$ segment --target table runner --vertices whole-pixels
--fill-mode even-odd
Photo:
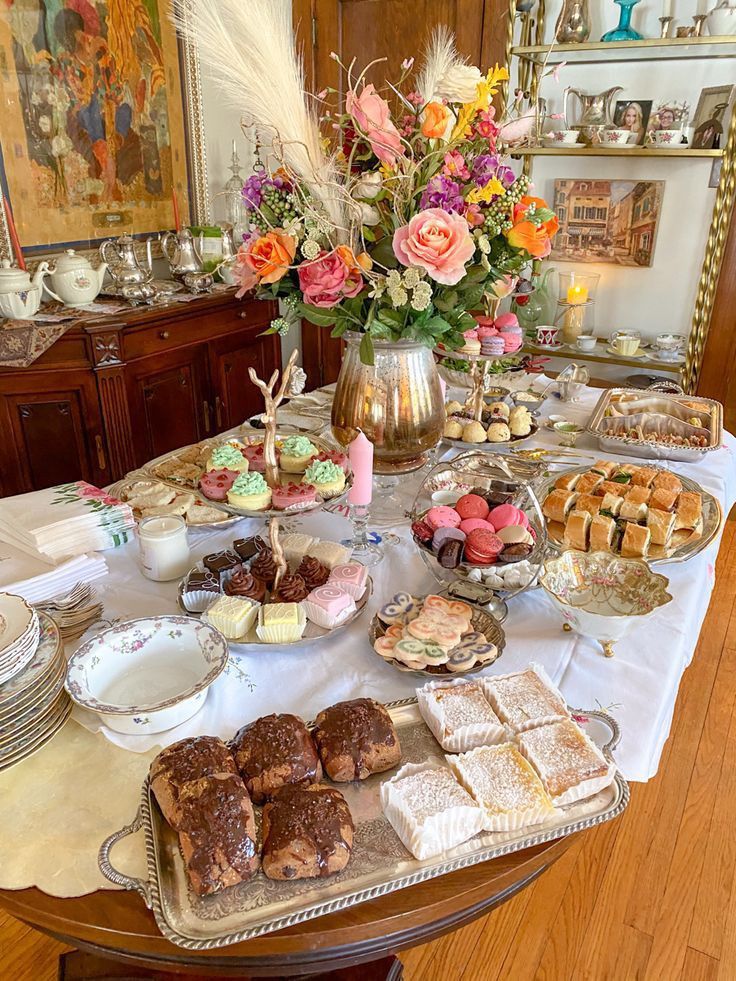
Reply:
[[[420,679],[401,674],[378,658],[366,639],[371,613],[399,588],[427,592],[435,583],[410,538],[408,521],[395,526],[401,543],[388,548],[383,562],[372,570],[376,592],[363,616],[342,632],[314,646],[292,652],[264,648],[253,654],[234,654],[225,674],[213,685],[203,710],[189,722],[157,737],[128,737],[107,731],[93,735],[72,722],[35,757],[0,775],[0,887],[15,888],[36,884],[55,895],[78,895],[106,885],[93,861],[100,841],[111,831],[133,819],[140,784],[156,745],[203,732],[229,737],[238,726],[266,712],[293,711],[307,718],[335,700],[365,695],[384,701],[411,696]],[[611,660],[604,657],[596,641],[561,631],[561,617],[539,588],[512,599],[504,628],[508,643],[502,657],[485,674],[519,670],[533,660],[542,663],[572,706],[609,709],[622,725],[623,737],[616,755],[622,772],[630,781],[646,781],[655,774],[669,729],[680,680],[693,655],[712,590],[720,536],[700,555],[684,564],[668,563],[656,568],[669,577],[673,602],[627,634]],[[176,610],[176,584],[153,584],[138,574],[136,545],[105,553],[111,572],[101,591],[107,617],[129,618]],[[726,434],[723,446],[697,465],[671,464],[672,471],[691,477],[718,498],[726,515],[736,499],[735,438]],[[247,519],[225,529],[200,529],[190,534],[194,559],[263,527],[263,522]],[[286,520],[289,526],[338,541],[350,532],[345,517],[322,513]],[[562,406],[556,399],[545,403],[544,412],[560,412],[585,422],[601,391],[587,390],[578,404]],[[120,852],[121,867],[134,874],[142,872],[142,841]],[[593,458],[601,456],[592,437],[583,436],[578,447]],[[557,439],[542,428],[532,443],[554,447]],[[408,505],[418,484],[416,478],[401,481]],[[91,729],[99,728],[94,717],[75,709],[76,718]],[[46,793],[29,792],[41,782]]]

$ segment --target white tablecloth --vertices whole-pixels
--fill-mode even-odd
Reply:
[[[680,680],[692,657],[714,584],[714,567],[721,536],[698,556],[683,564],[668,563],[657,568],[669,577],[673,602],[630,632],[616,647],[616,657],[607,659],[596,641],[562,631],[560,615],[539,588],[512,599],[506,624],[507,647],[502,657],[486,673],[504,673],[525,667],[530,661],[541,662],[573,707],[608,709],[619,720],[624,734],[616,758],[627,779],[644,782],[654,776],[669,731]],[[210,690],[204,709],[188,723],[157,736],[123,736],[103,728],[108,740],[137,753],[192,735],[209,733],[229,738],[239,726],[265,713],[290,711],[309,718],[336,700],[366,695],[384,701],[411,696],[419,682],[416,676],[401,674],[374,654],[367,640],[367,628],[374,610],[401,588],[417,593],[431,591],[436,584],[412,542],[406,520],[395,527],[401,543],[387,548],[385,561],[372,569],[374,595],[361,619],[331,638],[298,650],[263,647],[254,653],[234,654],[227,669]],[[176,611],[176,585],[151,583],[138,573],[136,544],[105,553],[111,573],[101,590],[107,617],[129,618]],[[726,516],[736,498],[735,438],[727,434],[724,447],[709,454],[697,465],[671,464],[671,470],[693,478],[720,500]],[[192,531],[190,540],[194,559],[230,544],[234,538],[259,532],[264,522],[247,519],[226,529]],[[334,540],[348,537],[351,528],[345,518],[325,512],[288,520],[289,527]],[[583,423],[601,392],[590,389],[577,404],[563,405],[554,397],[545,402],[543,414],[561,412]],[[580,437],[577,447],[594,457],[601,456],[591,436]],[[95,717],[75,708],[75,718],[91,730],[100,728]],[[542,428],[532,443],[556,447],[557,438]],[[401,482],[409,504],[419,480],[415,477]]]

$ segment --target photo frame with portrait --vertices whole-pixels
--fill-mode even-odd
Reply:
[[[734,85],[724,85],[703,88],[700,94],[693,120],[693,130],[692,145],[693,149],[717,149],[722,148],[724,137],[728,130],[729,120],[728,110],[734,93]]]
[[[625,129],[632,133],[636,134],[636,139],[629,141],[642,146],[646,140],[653,101],[651,100],[632,99],[616,101],[614,113],[614,126],[619,129]]]

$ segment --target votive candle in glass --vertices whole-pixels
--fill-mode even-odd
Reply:
[[[168,581],[180,578],[189,570],[191,563],[186,524],[183,518],[177,515],[165,515],[145,518],[140,523],[138,528],[140,563],[143,575],[154,581]]]

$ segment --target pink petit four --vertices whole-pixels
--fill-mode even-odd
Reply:
[[[306,508],[316,501],[316,490],[312,485],[289,483],[272,489],[272,506],[278,510]]]
[[[337,586],[346,592],[356,600],[361,598],[365,591],[368,577],[368,569],[360,563],[351,562],[336,566],[331,572],[328,583]]]
[[[502,504],[491,510],[488,520],[492,523],[495,529],[499,530],[510,525],[522,525],[527,528],[529,522],[525,513],[520,509],[510,504]]]
[[[434,530],[440,527],[458,527],[462,519],[458,513],[454,508],[444,505],[440,505],[430,508],[423,520]]]
[[[265,465],[263,443],[244,446],[241,451],[246,460],[248,460],[250,471],[265,473]],[[280,451],[276,450],[277,463]]]
[[[486,528],[493,532],[496,530],[493,524],[487,520],[479,518],[467,518],[462,520],[458,528],[467,535],[472,531],[479,528]]]
[[[308,619],[319,626],[328,629],[338,626],[347,620],[357,609],[353,597],[337,584],[328,583],[311,591],[303,602],[304,609]]]
[[[350,472],[350,468],[349,459],[347,455],[339,451],[332,451],[326,450],[321,452],[313,459],[319,461],[330,461],[343,470],[346,474]]]
[[[202,492],[209,500],[222,501],[226,500],[228,492],[239,475],[238,472],[227,469],[216,469],[203,474],[199,481],[199,487]]]

